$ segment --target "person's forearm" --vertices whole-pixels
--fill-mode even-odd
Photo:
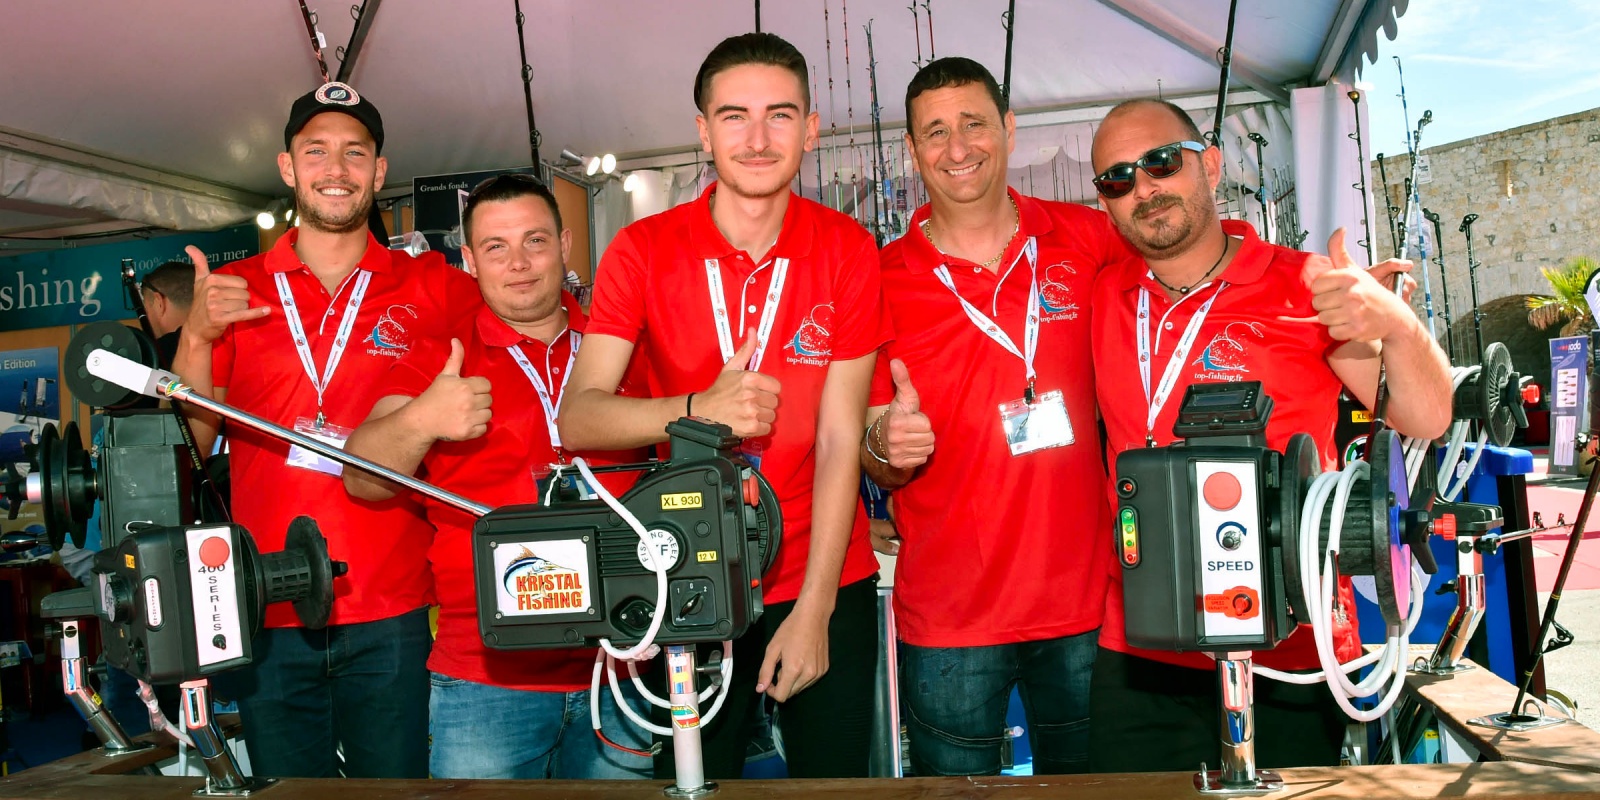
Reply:
[[[559,426],[563,447],[572,450],[620,450],[638,448],[667,441],[666,425],[685,415],[687,404],[686,396],[662,398],[633,398],[591,388],[582,390],[564,400],[559,421]]]
[[[811,534],[805,574],[796,607],[803,607],[831,615],[835,605],[842,570],[859,504],[859,478],[853,429],[847,428],[839,431],[819,431],[816,451]]]
[[[859,446],[859,462],[864,473],[876,484],[883,489],[892,490],[900,488],[910,481],[916,472],[916,468],[896,468],[881,458],[887,456],[878,428],[878,424],[882,416],[884,407],[869,410],[869,424]]]
[[[1387,374],[1388,403],[1385,414],[1391,426],[1404,435],[1425,439],[1434,439],[1444,434],[1452,418],[1452,379],[1449,365],[1443,353],[1419,320],[1382,342],[1381,359]]]
[[[352,433],[344,448],[345,452],[363,458],[407,476],[414,476],[423,459],[434,442],[434,438],[421,430],[409,412],[412,405],[408,404],[393,412],[364,422]],[[347,467],[342,472],[346,492],[355,497],[368,500],[385,500],[396,495],[397,485],[359,469]]]
[[[183,332],[179,338],[179,345],[174,356],[173,369],[181,381],[197,394],[210,398],[216,397],[212,373],[212,344]],[[188,418],[198,452],[204,457],[209,455],[214,447],[221,420],[217,415],[180,402],[182,413]]]

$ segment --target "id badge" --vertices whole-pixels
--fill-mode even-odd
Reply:
[[[550,471],[542,476],[535,474],[536,490],[541,503],[547,498],[566,502],[595,499],[598,495],[578,471],[569,465],[565,466],[558,473],[555,465],[549,465]],[[550,492],[552,479],[556,480],[554,493]]]
[[[298,433],[342,450],[352,432],[349,428],[326,422],[319,428],[313,418],[301,417],[295,421],[294,430]],[[306,469],[336,477],[342,476],[343,464],[296,445],[291,445],[287,459],[287,464],[292,467]]]
[[[1040,450],[1070,445],[1074,442],[1074,435],[1061,391],[1055,390],[1038,395],[1033,404],[1020,399],[1001,404],[999,408],[1003,434],[1013,456],[1018,456]]]
[[[740,451],[751,467],[759,473],[764,450],[763,446],[758,442],[751,440],[745,440],[741,446]]]

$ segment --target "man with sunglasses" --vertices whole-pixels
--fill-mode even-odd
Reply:
[[[919,775],[995,774],[1000,770],[1006,711],[1013,686],[1021,686],[1036,773],[1083,772],[1087,767],[1088,691],[1111,554],[1098,535],[1109,523],[1094,406],[1094,373],[1089,344],[1089,296],[1096,273],[1128,253],[1103,214],[1088,207],[1026,197],[1007,188],[1007,160],[1015,142],[1015,121],[990,71],[968,58],[941,58],[920,69],[906,90],[907,142],[931,200],[914,214],[909,232],[882,252],[884,295],[897,331],[874,382],[861,459],[871,478],[894,491],[894,523],[900,535],[894,603],[913,770]]]
[[[1105,422],[1108,463],[1126,449],[1169,444],[1180,399],[1190,383],[1257,380],[1276,402],[1267,432],[1269,446],[1282,450],[1293,433],[1311,433],[1324,459],[1332,459],[1338,394],[1345,387],[1371,407],[1382,366],[1388,373],[1387,421],[1403,434],[1431,439],[1443,433],[1449,421],[1451,381],[1446,358],[1407,304],[1384,285],[1410,264],[1385,261],[1370,272],[1353,266],[1339,231],[1329,240],[1330,258],[1263,243],[1247,222],[1219,219],[1214,198],[1223,156],[1204,143],[1188,114],[1166,102],[1136,99],[1113,108],[1097,131],[1092,150],[1097,188],[1116,228],[1142,256],[1101,274],[1095,283],[1093,332],[1099,406]],[[1092,765],[1097,772],[1181,771],[1218,757],[1219,700],[1213,660],[1204,654],[1143,651],[1125,642],[1121,569],[1114,563],[1091,693]],[[1338,764],[1346,721],[1324,686],[1255,681],[1257,763],[1272,768]],[[1303,626],[1275,649],[1256,654],[1256,662],[1280,670],[1316,670],[1319,664],[1309,626]],[[1332,625],[1341,662],[1361,654],[1350,584],[1343,580]]]

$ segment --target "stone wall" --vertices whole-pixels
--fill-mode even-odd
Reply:
[[[1572,256],[1600,257],[1600,108],[1432,148],[1425,148],[1433,180],[1420,185],[1422,206],[1440,214],[1447,276],[1442,281],[1436,266],[1430,264],[1435,312],[1443,311],[1446,282],[1456,319],[1469,317],[1472,306],[1464,236],[1458,229],[1465,214],[1480,215],[1473,227],[1479,303],[1512,295],[1549,293],[1539,267],[1556,267]],[[1409,155],[1384,157],[1388,196],[1403,217],[1405,180],[1411,167]],[[1394,251],[1381,195],[1375,195],[1374,252],[1379,260]],[[1373,160],[1371,187],[1381,186],[1377,161]]]

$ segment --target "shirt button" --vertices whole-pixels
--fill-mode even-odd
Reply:
[[[758,309],[755,305],[751,304],[753,305],[748,306],[747,311],[749,313],[756,313]]]
[[[753,276],[747,280],[747,284],[750,285],[754,285],[755,281],[755,280]]]
[[[1172,330],[1174,326],[1172,322],[1168,321],[1170,322],[1166,322],[1164,326],[1165,330]]]
[[[561,372],[561,368],[558,366],[554,367],[552,367],[552,369],[553,373],[558,374]]]
[[[335,312],[331,309],[327,311],[327,316],[330,317],[334,316]]]
[[[973,271],[975,274],[981,272],[981,268],[977,267],[973,267]]]

